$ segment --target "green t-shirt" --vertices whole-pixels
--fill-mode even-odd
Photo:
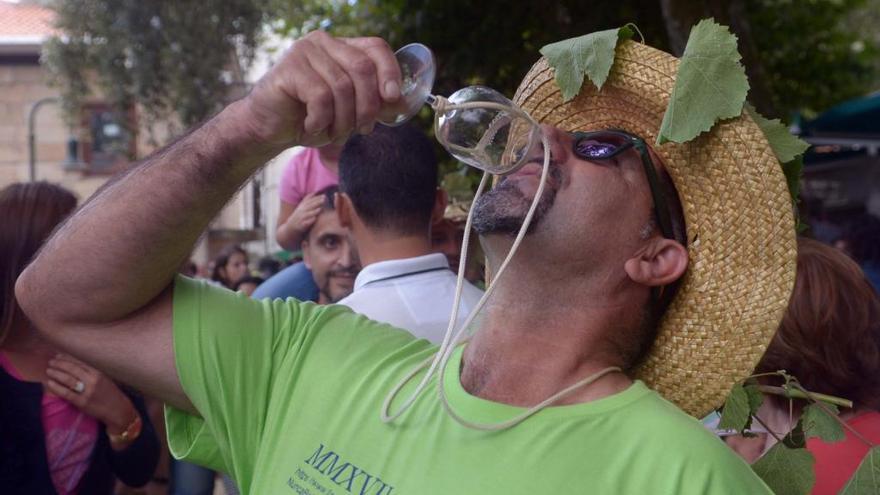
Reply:
[[[171,408],[166,409],[170,447],[173,455],[227,471],[236,479],[243,493],[316,495],[547,494],[752,494],[771,493],[749,467],[699,424],[639,382],[620,393],[589,403],[547,408],[514,428],[498,432],[479,431],[460,426],[440,405],[435,381],[404,416],[389,425],[379,420],[380,408],[392,385],[435,350],[433,344],[413,339],[408,333],[351,313],[347,308],[289,301],[258,301],[181,277],[175,285],[173,319],[175,360],[183,387],[202,418]],[[461,350],[457,350],[442,381],[452,406],[463,417],[475,422],[502,422],[523,410],[471,396],[459,384]],[[413,380],[401,396],[416,386]]]

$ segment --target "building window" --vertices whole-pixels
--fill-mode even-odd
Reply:
[[[136,120],[134,110],[121,114],[107,104],[101,103],[94,103],[83,106],[83,127],[86,137],[83,142],[83,158],[86,165],[86,173],[111,174],[119,171],[136,156],[136,136],[134,132]],[[122,119],[128,119],[127,125]]]

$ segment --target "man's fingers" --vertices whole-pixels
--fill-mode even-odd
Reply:
[[[383,96],[379,89],[378,72],[376,64],[372,58],[364,51],[339,40],[335,40],[327,45],[327,52],[347,71],[349,79],[353,84],[355,99],[355,127],[358,132],[364,134],[371,132],[383,101]]]
[[[310,136],[316,136],[322,134],[333,124],[334,116],[334,97],[333,92],[322,77],[311,64],[311,59],[320,57],[323,50],[309,38],[304,38],[296,42],[290,55],[284,59],[283,63],[286,67],[277,69],[279,79],[276,83],[281,91],[304,104],[306,108],[306,113],[303,125],[304,132]]]
[[[355,127],[356,121],[356,104],[355,83],[349,75],[345,66],[339,63],[330,53],[329,48],[340,43],[328,37],[322,46],[323,50],[311,50],[307,52],[310,64],[317,74],[321,76],[326,86],[332,94],[333,104],[333,120],[329,130],[330,140],[347,137]]]
[[[402,78],[399,66],[393,52],[385,41],[376,37],[367,38],[347,38],[341,39],[344,43],[361,50],[371,58],[376,68],[376,74],[378,87],[384,100],[390,103],[396,102],[400,97],[400,83]]]

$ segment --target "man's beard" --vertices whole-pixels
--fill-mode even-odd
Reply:
[[[474,205],[473,228],[479,235],[496,234],[507,234],[513,236],[517,234],[523,223],[533,200],[526,197],[520,188],[513,182],[504,177],[491,191],[482,195]],[[548,175],[548,180],[526,233],[532,234],[554,203],[558,186],[561,181],[561,175],[558,167],[551,163]]]
[[[339,275],[350,275],[353,277],[357,275],[358,270],[353,267],[343,268],[329,271],[325,279],[323,286],[319,288],[319,292],[323,294],[331,304],[336,303],[348,296],[353,292],[353,287],[348,290],[341,291],[337,294],[333,294],[330,286],[332,278]]]

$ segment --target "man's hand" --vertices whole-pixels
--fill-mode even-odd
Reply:
[[[353,132],[367,133],[372,129],[381,107],[395,103],[400,97],[400,70],[392,52],[385,41],[377,38],[336,39],[321,31],[315,31],[295,42],[273,69],[262,78],[243,102],[244,122],[252,136],[259,142],[269,145],[288,145],[319,146],[332,141],[341,142]]]

